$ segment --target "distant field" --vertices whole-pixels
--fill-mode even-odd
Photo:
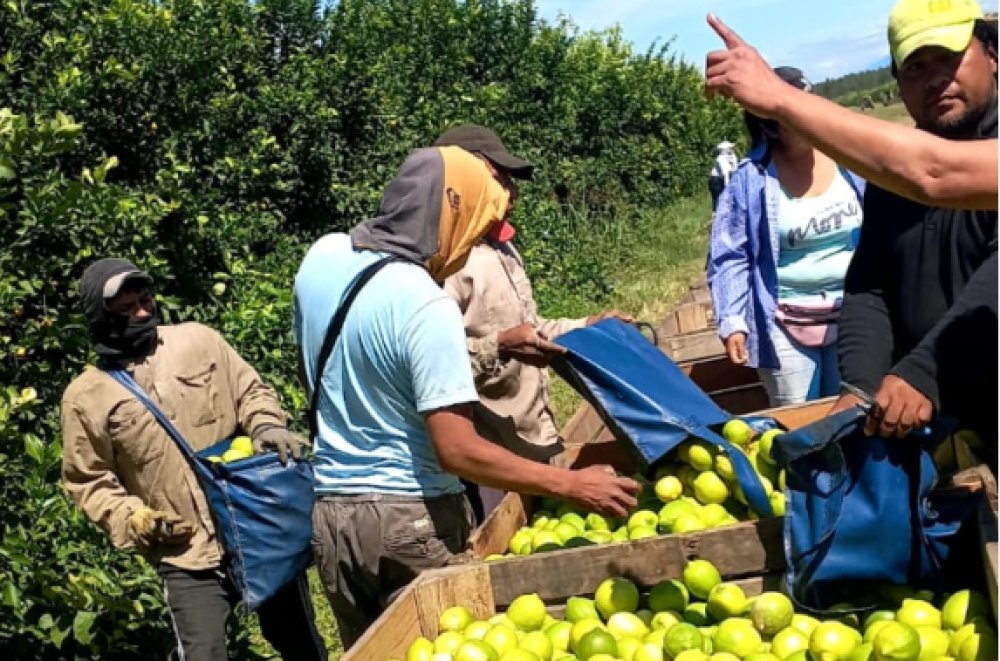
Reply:
[[[912,124],[912,120],[906,110],[905,106],[901,104],[894,104],[887,107],[878,104],[875,109],[867,111],[864,114],[900,124]]]

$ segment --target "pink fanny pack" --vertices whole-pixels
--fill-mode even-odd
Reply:
[[[838,334],[838,322],[840,310],[840,302],[827,304],[807,305],[798,304],[794,305],[784,304],[779,304],[776,313],[776,318],[791,338],[800,345],[808,347],[821,347],[836,343]]]

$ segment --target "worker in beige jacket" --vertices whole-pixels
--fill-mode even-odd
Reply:
[[[216,661],[226,658],[225,624],[238,598],[238,591],[222,570],[222,559],[205,495],[181,450],[145,406],[101,369],[88,369],[70,384],[62,399],[63,481],[68,493],[89,519],[103,529],[118,548],[134,548],[153,564],[163,581],[181,659],[188,661]],[[286,419],[275,394],[217,332],[194,322],[165,327],[158,324],[150,276],[124,259],[102,259],[86,269],[81,282],[81,299],[99,360],[124,366],[197,452],[235,435],[238,429],[252,437],[255,452],[278,451],[284,461],[289,453],[298,457],[308,442],[286,429]],[[286,660],[327,660],[325,646],[317,631],[307,582],[302,574],[258,609],[263,635]]]
[[[631,323],[632,318],[618,311],[577,319],[545,319],[539,315],[523,260],[511,241],[516,233],[509,220],[519,191],[515,179],[529,180],[534,166],[511,154],[493,131],[482,126],[467,124],[447,130],[435,141],[434,146],[458,146],[476,155],[484,161],[495,178],[511,194],[507,214],[472,251],[464,268],[446,280],[445,289],[458,303],[463,314],[469,355],[481,403],[499,417],[512,420],[518,435],[537,449],[532,458],[550,462],[563,448],[556,422],[550,407],[548,363],[560,349],[550,341],[561,335],[613,316]],[[505,493],[494,489],[466,484],[468,494],[479,519],[485,518],[499,503]]]

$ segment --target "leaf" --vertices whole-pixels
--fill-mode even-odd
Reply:
[[[87,646],[93,640],[93,636],[91,629],[96,619],[96,613],[88,611],[81,611],[76,614],[73,623],[73,633],[75,640]]]
[[[17,173],[13,166],[12,162],[9,161],[5,162],[0,162],[0,180],[9,181],[17,178]]]
[[[18,609],[21,604],[21,600],[20,591],[12,582],[8,581],[3,584],[2,594],[3,604],[8,607],[14,609]]]
[[[72,628],[68,626],[64,628],[53,627],[50,632],[50,638],[52,642],[57,648],[61,648],[63,643],[69,634]]]
[[[52,628],[54,624],[54,619],[51,614],[47,613],[42,615],[38,622],[38,626],[43,629],[47,630]]]
[[[43,462],[45,455],[45,446],[42,440],[38,437],[29,433],[24,439],[25,450],[27,454],[39,464]]]

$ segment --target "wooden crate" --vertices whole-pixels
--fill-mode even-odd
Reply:
[[[473,555],[478,558],[484,558],[490,555],[505,553],[510,539],[516,531],[527,524],[534,510],[534,497],[510,493],[474,533],[470,541]],[[561,460],[562,464],[580,468],[601,464],[610,465],[622,472],[630,474],[636,470],[629,453],[612,438],[601,437],[594,442],[584,445],[570,445]],[[825,416],[835,400],[828,398],[813,402],[774,409],[761,410],[759,414],[772,417],[788,429],[801,427]],[[518,564],[530,559],[542,558],[546,556],[528,556],[517,560]],[[619,544],[611,548],[620,548]]]
[[[481,620],[505,609],[518,595],[535,592],[550,605],[560,605],[571,596],[592,595],[601,582],[609,577],[626,577],[646,589],[663,580],[681,577],[685,564],[694,559],[705,559],[715,564],[725,579],[739,583],[749,596],[780,588],[780,573],[784,567],[780,519],[753,524],[643,540],[605,547],[557,551],[547,555],[552,562],[543,573],[535,570],[527,571],[516,562],[484,563],[448,568],[425,573],[405,590],[372,627],[344,657],[342,661],[385,661],[404,658],[409,645],[420,635],[433,640],[438,634],[438,619],[445,609],[457,605],[465,605]],[[967,474],[947,487],[981,491],[985,486],[976,474]],[[992,531],[979,529],[982,547],[996,543],[995,526]],[[995,596],[996,565],[995,556],[991,566],[987,560],[985,571],[992,579]]]

